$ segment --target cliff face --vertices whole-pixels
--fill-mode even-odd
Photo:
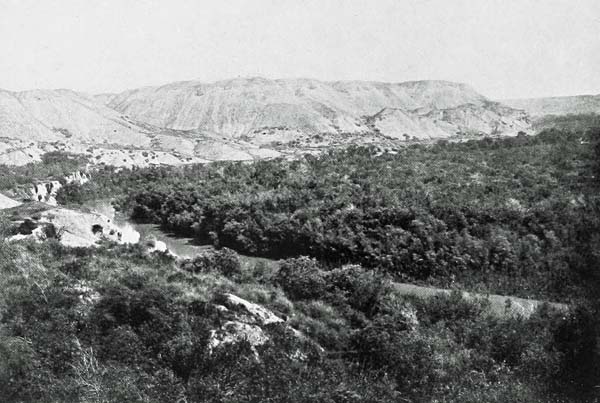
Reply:
[[[56,196],[59,189],[62,188],[62,184],[58,181],[49,181],[51,182],[39,183],[33,185],[30,191],[32,200],[56,206],[57,205]]]
[[[30,190],[30,195],[32,200],[55,206],[57,205],[56,197],[58,190],[63,187],[60,181],[50,181],[46,182],[42,182],[33,184]],[[90,175],[81,171],[77,171],[65,177],[64,180],[67,183],[75,183],[82,184],[87,183],[90,179]]]
[[[32,239],[38,241],[42,241],[46,239],[47,235],[47,228],[52,225],[53,231],[61,243],[66,246],[77,247],[87,247],[94,246],[100,239],[106,239],[120,243],[129,243],[134,244],[138,242],[141,235],[130,226],[120,226],[116,225],[107,217],[103,215],[94,213],[88,213],[59,207],[43,211],[38,218],[29,218],[35,227],[30,233],[20,233],[9,238],[10,241],[18,241],[24,239]]]

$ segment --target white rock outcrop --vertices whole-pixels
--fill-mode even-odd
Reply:
[[[169,253],[175,256],[170,252],[166,243],[162,241],[156,239],[152,239],[147,243],[149,247],[147,252],[153,253],[151,252]]]
[[[91,178],[90,174],[84,172],[78,171],[75,172],[65,177],[66,184],[67,183],[76,183],[81,185],[86,183],[90,181],[92,179]]]
[[[62,208],[55,208],[44,211],[39,219],[35,221],[38,226],[33,230],[31,234],[19,234],[9,238],[10,241],[16,241],[24,239],[32,239],[38,241],[42,241],[46,239],[46,235],[43,228],[49,225],[53,225],[56,231],[59,241],[65,246],[78,247],[88,247],[96,245],[101,239],[106,239],[121,243],[138,243],[141,235],[130,226],[119,226],[115,224],[107,217],[101,214],[89,213]]]
[[[60,181],[54,181],[42,182],[34,184],[33,185],[30,190],[30,195],[32,200],[45,203],[54,206],[58,205],[56,198],[57,193],[63,186]],[[65,182],[69,184],[71,183],[84,184],[91,180],[91,176],[87,173],[76,171],[64,178]]]
[[[269,310],[259,305],[243,299],[232,294],[227,293],[223,295],[225,299],[222,303],[225,307],[231,311],[236,312],[238,318],[242,318],[247,323],[252,323],[260,325],[263,325],[275,323],[280,323],[284,322],[282,318],[279,317]]]
[[[256,356],[258,355],[256,348],[258,346],[264,345],[269,339],[261,327],[237,321],[228,321],[216,330],[212,330],[209,339],[208,348],[210,352],[221,346],[229,345],[244,341],[248,342]]]
[[[283,319],[279,317],[269,310],[257,304],[253,303],[231,294],[227,293],[220,296],[214,306],[215,311],[225,322],[220,328],[211,331],[208,346],[209,352],[215,351],[215,349],[243,341],[247,341],[250,345],[256,357],[258,358],[257,347],[262,345],[269,341],[269,337],[262,328],[266,325],[278,323],[284,323]]]
[[[34,184],[30,190],[31,197],[34,201],[43,202],[47,204],[55,206],[57,205],[56,196],[59,189],[62,188],[62,184],[58,181],[48,181],[50,182],[40,183]]]

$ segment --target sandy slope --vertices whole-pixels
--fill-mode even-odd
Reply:
[[[0,210],[15,207],[21,204],[21,203],[8,197],[1,194],[0,195]]]
[[[400,83],[360,82],[326,82],[304,79],[269,80],[261,78],[242,78],[208,84],[194,81],[174,83],[159,87],[146,87],[110,96],[103,95],[100,99],[108,101],[108,105],[123,114],[153,125],[181,130],[195,130],[222,135],[231,138],[266,136],[273,134],[284,137],[290,132],[307,134],[362,133],[371,131],[366,118],[379,114],[384,110],[397,110],[409,115],[413,110],[444,111],[470,104],[484,115],[477,121],[460,116],[461,121],[450,129],[476,122],[478,132],[483,125],[489,133],[489,127],[497,127],[498,115],[505,113],[506,127],[510,126],[518,113],[507,107],[499,108],[465,84],[440,81],[424,81]],[[415,132],[416,137],[436,138],[448,136],[449,128],[439,128],[430,116],[423,114],[414,118],[398,116],[380,127],[394,133]],[[528,126],[522,122],[518,126]]]
[[[561,115],[570,114],[593,113],[600,113],[600,95],[581,95],[579,96],[551,97],[545,98],[502,100],[503,103],[514,108],[523,109],[533,117],[539,117],[545,115]]]
[[[223,159],[223,151],[211,158],[211,152],[202,152],[203,159],[196,156],[197,140],[190,134],[156,127],[134,121],[109,108],[91,96],[67,90],[39,90],[20,92],[0,91],[0,164],[21,165],[42,160],[41,156],[46,152],[59,150],[88,155],[93,163],[101,163],[120,166],[138,166],[202,162],[211,159]],[[218,146],[220,141],[213,141]]]
[[[80,93],[66,90],[32,90],[34,91],[16,92],[0,91],[0,136],[27,141],[44,142],[74,142],[95,144],[110,143],[125,145],[133,145],[141,147],[150,145],[150,139],[142,128],[136,126],[121,117],[119,113],[103,105],[93,98]]]
[[[347,144],[384,143],[392,141],[431,140],[459,135],[508,135],[531,128],[525,113],[489,100],[465,84],[442,81],[421,81],[401,83],[363,82],[325,82],[307,79],[270,80],[261,78],[240,78],[208,84],[197,82],[181,82],[132,90],[119,94],[103,94],[92,96],[68,90],[36,90],[20,92],[0,91],[0,163],[20,165],[39,160],[44,152],[60,150],[89,155],[91,163],[123,166],[188,163],[217,160],[253,160]]]

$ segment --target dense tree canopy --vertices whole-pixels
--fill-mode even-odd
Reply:
[[[443,142],[428,146],[416,145],[385,153],[373,147],[353,147],[290,161],[225,162],[203,165],[125,170],[118,174],[109,169],[97,174],[94,183],[66,188],[58,195],[63,201],[76,201],[108,194],[122,194],[117,204],[136,220],[158,223],[167,231],[195,237],[198,242],[228,247],[247,254],[276,258],[307,255],[329,264],[356,263],[392,274],[395,278],[445,286],[460,285],[472,289],[507,294],[565,300],[577,296],[578,284],[587,280],[577,250],[577,234],[589,224],[596,195],[594,143],[599,135],[595,132],[564,132],[548,130],[534,137],[525,136],[454,143]]]
[[[412,146],[385,152],[374,147],[352,147],[297,159],[117,170],[109,166],[95,172],[90,183],[62,187],[57,198],[64,203],[80,203],[112,195],[117,206],[136,220],[158,223],[163,229],[216,246],[191,259],[177,259],[166,253],[146,251],[143,245],[118,245],[107,241],[95,248],[68,248],[54,240],[8,243],[0,233],[0,394],[6,402],[316,402],[591,402],[599,400],[600,225],[598,132],[546,130],[537,136]],[[227,292],[263,306],[285,320],[263,327],[269,341],[254,350],[245,338],[219,350],[209,349],[210,337],[222,326],[223,296]],[[430,297],[404,296],[393,282],[406,280],[455,288],[560,300],[573,303],[567,312],[543,305],[529,317],[494,314],[487,299],[466,299],[458,292]],[[78,163],[50,155],[40,164],[8,171],[3,183],[11,186],[29,176],[58,174]],[[282,260],[253,260],[235,251]],[[11,229],[0,214],[0,232]]]

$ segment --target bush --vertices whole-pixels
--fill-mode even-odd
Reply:
[[[281,261],[279,270],[275,276],[274,282],[281,287],[292,300],[313,299],[318,299],[324,296],[326,289],[326,282],[324,274],[320,269],[316,260],[308,257],[300,257]]]
[[[377,306],[382,296],[386,294],[389,290],[389,281],[383,276],[371,270],[366,270],[358,265],[349,265],[329,271],[324,275],[327,282],[330,295],[333,300],[341,298],[353,308],[368,315],[372,314]]]
[[[597,313],[589,307],[583,306],[577,306],[555,330],[554,339],[554,345],[561,354],[560,371],[558,375],[559,384],[564,388],[577,395],[592,397],[600,400],[600,352]]]
[[[20,396],[31,396],[33,387],[42,385],[31,385],[36,377],[41,375],[39,360],[34,350],[30,341],[21,337],[15,337],[6,335],[2,328],[0,330],[0,395],[8,401],[15,399]]]
[[[228,248],[221,248],[223,249],[209,251],[197,256],[194,258],[182,264],[182,269],[196,273],[202,273],[215,272],[223,275],[229,278],[238,278],[242,273],[242,269],[240,260],[238,254],[234,251]]]
[[[33,230],[37,228],[38,224],[27,218],[20,224],[18,228],[18,232],[19,234],[28,235],[32,234]]]

